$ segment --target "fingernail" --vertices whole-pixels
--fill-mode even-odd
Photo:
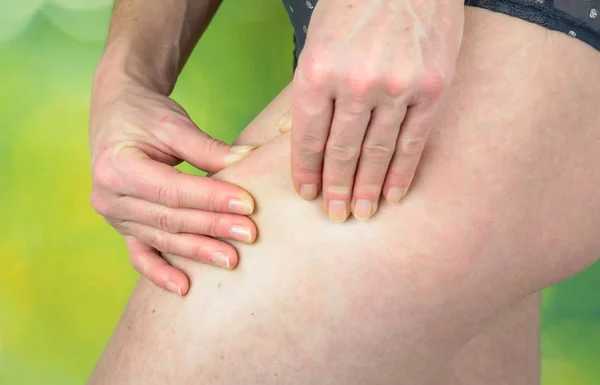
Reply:
[[[232,239],[242,242],[247,243],[252,243],[252,237],[251,233],[249,229],[241,226],[235,225],[231,227],[230,231],[230,235]]]
[[[230,212],[243,215],[248,215],[252,214],[254,210],[254,206],[252,201],[241,199],[237,199],[235,198],[228,201],[228,208]]]
[[[388,193],[386,197],[386,201],[389,203],[398,203],[402,198],[405,194],[407,190],[402,188],[397,187],[393,187],[388,190]]]
[[[242,146],[232,146],[230,149],[230,154],[225,157],[225,162],[227,166],[229,166],[239,161],[244,158],[259,146],[240,145]]]
[[[303,199],[308,200],[312,200],[316,198],[318,192],[317,185],[315,184],[305,184],[300,186],[300,189],[299,194]]]
[[[356,219],[361,220],[365,220],[369,219],[374,212],[375,207],[371,201],[364,199],[359,199],[354,203],[353,215]]]
[[[232,146],[230,150],[230,152],[234,153],[235,154],[242,154],[246,155],[256,149],[259,146],[251,145],[238,145],[236,146]]]
[[[285,133],[291,130],[292,120],[290,111],[288,110],[282,117],[279,122],[277,128],[280,133]]]
[[[337,200],[333,200],[329,202],[328,209],[328,214],[330,219],[335,222],[343,222],[347,219],[348,215],[348,210],[347,205],[345,201]]]
[[[227,255],[221,252],[218,251],[211,254],[211,260],[215,265],[228,269],[230,269],[230,264],[229,259]]]
[[[174,283],[170,281],[166,283],[166,289],[181,296],[182,295],[180,287],[178,286]]]

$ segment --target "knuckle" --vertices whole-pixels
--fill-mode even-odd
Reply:
[[[180,189],[177,184],[168,184],[166,185],[159,186],[158,191],[158,201],[169,207],[173,208],[177,208],[181,207],[181,200]]]
[[[157,214],[157,221],[159,228],[167,232],[171,233],[175,233],[180,230],[175,226],[172,214],[172,212],[169,208],[165,207],[160,209]]]
[[[162,231],[157,229],[154,229],[151,233],[149,237],[149,244],[156,249],[160,250],[161,251],[169,251],[169,243],[168,239]]]
[[[349,92],[352,97],[361,101],[364,101],[368,96],[378,85],[379,81],[377,77],[373,75],[367,73],[353,72],[348,72],[345,77],[345,82]]]
[[[446,87],[447,82],[445,76],[439,71],[435,70],[431,70],[425,74],[422,80],[421,86],[422,92],[425,97],[430,100],[435,100],[439,98],[442,94]]]
[[[208,189],[201,191],[202,203],[202,207],[197,207],[204,210],[213,212],[216,211],[220,211],[225,205],[224,201],[226,201],[225,195],[221,194],[219,189],[213,188],[215,189]]]
[[[339,162],[349,162],[357,160],[359,156],[359,151],[354,147],[335,142],[330,141],[327,146],[326,157]]]
[[[205,235],[208,235],[212,237],[218,237],[219,235],[219,230],[221,226],[222,221],[219,215],[212,215],[211,219],[208,222],[206,229]]]
[[[410,82],[406,76],[398,73],[395,73],[387,77],[384,83],[384,90],[390,97],[397,98],[402,96],[408,92],[410,88]]]
[[[331,79],[335,73],[333,64],[333,60],[327,52],[329,52],[322,48],[315,47],[302,53],[299,63],[299,69],[303,79],[308,85],[320,88],[324,87]]]
[[[407,155],[411,155],[420,153],[422,151],[426,141],[426,137],[422,136],[401,136],[399,140],[399,149],[402,154]]]
[[[109,205],[108,205],[106,200],[102,195],[95,191],[92,191],[91,195],[90,196],[90,203],[95,212],[103,216],[107,216],[109,213]]]
[[[210,154],[215,153],[221,150],[222,148],[226,146],[226,145],[223,141],[207,136],[204,143],[204,151],[205,151]]]
[[[105,221],[111,225],[119,234],[124,235],[128,235],[129,233],[127,225],[125,221],[116,221],[118,220],[110,221],[112,220],[105,219]]]
[[[111,190],[115,189],[118,185],[118,179],[117,174],[114,169],[109,162],[105,161],[99,161],[93,166],[92,171],[92,179],[93,185],[101,186],[107,189]]]
[[[393,155],[394,149],[387,145],[379,143],[369,143],[364,146],[362,150],[364,155],[370,159],[375,160],[388,161]]]
[[[306,132],[301,135],[298,139],[298,146],[301,153],[305,155],[323,155],[326,145],[325,141],[315,135],[311,132]]]

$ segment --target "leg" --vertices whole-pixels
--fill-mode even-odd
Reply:
[[[591,167],[600,151],[600,119],[595,113],[600,92],[589,78],[600,78],[600,55],[582,43],[511,18],[479,10],[468,10],[458,77],[431,141],[411,194],[398,206],[385,206],[372,221],[335,225],[322,216],[317,203],[302,202],[294,195],[289,179],[289,139],[286,135],[272,141],[244,161],[215,176],[244,185],[261,204],[255,218],[262,234],[256,246],[239,246],[242,262],[235,272],[224,272],[170,257],[190,275],[194,284],[187,299],[169,295],[141,280],[110,343],[89,383],[94,384],[222,383],[227,384],[391,384],[403,381],[413,384],[435,384],[468,343],[477,346],[477,336],[497,317],[534,293],[591,265],[600,253],[596,230],[600,224],[599,169]],[[582,74],[561,72],[563,68],[577,68]],[[556,93],[539,91],[551,83]],[[462,380],[460,362],[456,361],[458,380]],[[503,382],[527,383],[521,378]]]

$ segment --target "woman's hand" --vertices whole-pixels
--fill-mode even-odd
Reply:
[[[304,199],[314,199],[322,187],[324,208],[332,220],[344,221],[351,211],[359,219],[366,219],[375,214],[381,193],[391,203],[398,202],[406,193],[412,180],[430,129],[436,108],[453,75],[463,30],[463,2],[456,0],[372,0],[366,1],[320,0],[314,9],[305,46],[300,58],[293,83],[292,114],[293,119],[292,142],[292,178],[296,190]]]
[[[92,206],[118,231],[124,235],[133,266],[143,275],[156,284],[181,295],[186,294],[190,286],[186,275],[169,264],[160,256],[160,252],[166,252],[231,269],[237,264],[238,257],[235,248],[215,237],[253,243],[256,237],[256,226],[246,215],[253,213],[254,203],[252,197],[238,186],[204,177],[185,174],[172,167],[185,160],[199,169],[214,173],[246,156],[253,146],[229,146],[203,133],[177,103],[156,91],[143,87],[134,81],[122,78],[117,81],[96,78],[90,118],[90,139],[92,158],[93,186],[91,196]]]

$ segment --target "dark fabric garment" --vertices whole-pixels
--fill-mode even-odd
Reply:
[[[465,0],[465,5],[487,9],[491,11],[502,13],[531,22],[552,30],[563,32],[590,45],[600,51],[600,0]],[[313,10],[319,0],[282,0],[288,13],[294,30],[295,49],[294,69],[296,66],[298,58],[304,46],[307,32]]]

